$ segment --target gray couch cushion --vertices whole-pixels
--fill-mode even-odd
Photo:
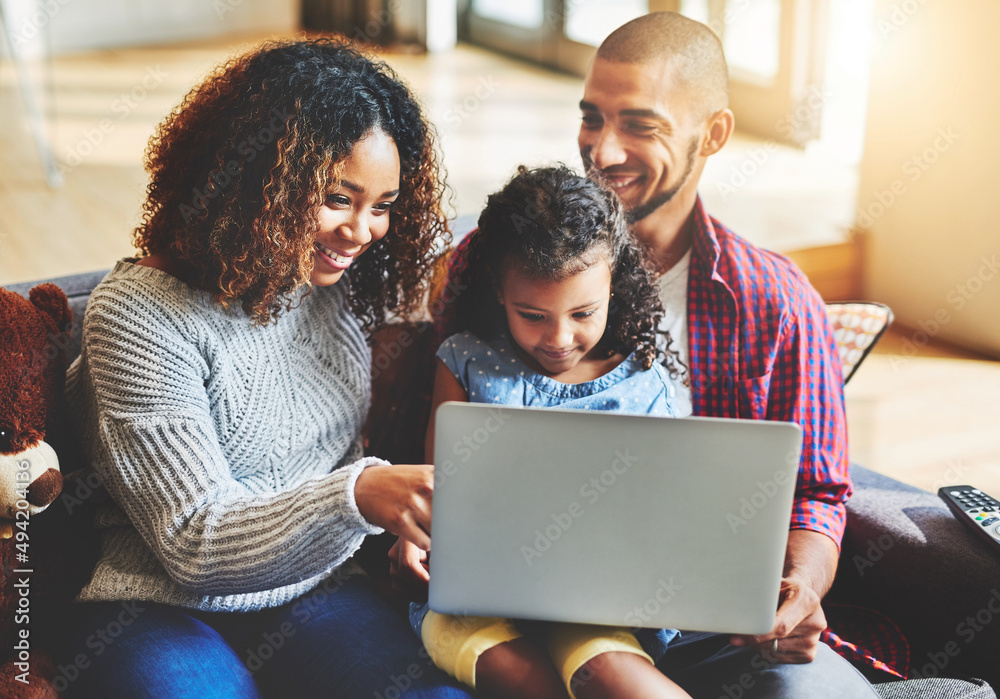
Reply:
[[[835,593],[843,600],[882,610],[898,624],[911,643],[910,677],[923,678],[939,676],[982,677],[994,687],[1000,686],[1000,664],[997,653],[1000,646],[1000,556],[963,527],[937,496],[859,467],[851,467],[856,492],[848,504],[848,520]]]

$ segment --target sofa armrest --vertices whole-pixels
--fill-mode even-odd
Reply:
[[[898,624],[911,643],[911,676],[981,677],[994,686],[1000,686],[1000,665],[995,660],[1000,641],[1000,557],[961,525],[937,496],[860,467],[852,466],[855,493],[848,504],[848,519],[836,582],[831,596],[840,601],[872,607],[885,613]]]
[[[968,681],[953,679],[939,679],[931,680],[921,679],[879,684],[874,687],[882,699],[996,699],[996,695],[990,686],[978,679],[972,679]]]

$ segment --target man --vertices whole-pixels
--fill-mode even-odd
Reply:
[[[725,696],[722,666],[731,667],[742,696],[821,696],[832,689],[837,697],[854,696],[848,685],[857,684],[857,696],[877,696],[855,670],[818,640],[827,625],[819,602],[833,583],[846,516],[844,503],[849,496],[846,429],[840,364],[821,299],[794,264],[779,256],[755,248],[706,215],[696,189],[707,158],[722,149],[734,130],[734,116],[728,108],[728,74],[720,41],[706,26],[673,13],[653,13],[629,22],[612,33],[601,45],[585,79],[578,142],[586,169],[614,189],[628,209],[634,235],[648,246],[661,272],[661,297],[667,312],[662,326],[680,356],[678,394],[690,399],[694,415],[797,421],[803,428],[804,439],[779,607],[773,629],[763,636],[723,639],[691,634],[670,648],[659,666],[693,695]],[[703,672],[689,669],[699,646],[719,648],[719,667]],[[786,670],[785,665],[817,661],[808,671]],[[782,681],[797,689],[779,689]],[[750,665],[736,673],[740,661]]]
[[[734,130],[734,116],[728,108],[728,73],[719,39],[705,26],[675,13],[653,13],[624,24],[601,44],[585,78],[578,143],[587,172],[616,190],[628,211],[633,232],[649,249],[661,273],[660,286],[666,313],[661,329],[680,400],[688,402],[694,415],[795,421],[803,427],[803,446],[781,590],[781,600],[771,632],[758,636],[687,633],[669,646],[656,665],[694,697],[876,697],[876,693],[856,670],[818,640],[827,623],[819,603],[833,582],[846,515],[844,503],[850,494],[845,417],[840,363],[821,299],[798,269],[784,257],[753,247],[706,214],[696,190],[707,158],[722,149]],[[452,267],[463,264],[461,245]]]

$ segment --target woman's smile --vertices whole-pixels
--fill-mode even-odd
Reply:
[[[341,270],[349,267],[357,253],[348,254],[336,251],[324,245],[318,241],[314,241],[318,252],[318,257],[330,267]]]

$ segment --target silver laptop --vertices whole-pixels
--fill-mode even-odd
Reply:
[[[573,410],[518,408],[448,402],[437,409],[435,445],[435,491],[433,500],[430,607],[438,612],[626,626],[757,634],[769,632],[774,622],[801,446],[801,428],[793,423],[707,418],[676,419]]]

